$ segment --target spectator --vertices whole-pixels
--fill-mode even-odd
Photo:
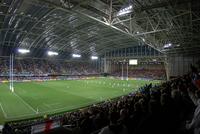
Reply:
[[[190,97],[195,105],[196,106],[197,106],[194,113],[193,117],[190,123],[187,123],[186,126],[187,129],[192,129],[194,130],[194,134],[200,134],[200,90],[196,90],[195,93],[190,89],[188,91]]]
[[[83,110],[87,112],[80,110],[62,115],[57,116],[53,116],[52,119],[62,119],[64,124],[72,126],[74,131],[74,128],[79,128],[78,134],[83,133],[85,134],[94,132],[98,132],[100,134],[127,134],[125,133],[142,134],[150,133],[157,134],[169,134],[173,133],[178,134],[183,134],[183,131],[178,129],[181,124],[186,122],[186,120],[190,118],[191,112],[193,115],[191,122],[186,125],[186,128],[194,131],[195,134],[200,133],[199,129],[200,119],[200,91],[196,87],[192,85],[192,80],[189,76],[191,75],[187,75],[164,83],[155,87],[151,85],[147,85],[141,88],[138,92],[134,92],[127,95],[114,100],[109,100],[97,105],[88,107]],[[28,126],[45,121],[41,119],[36,119],[30,121],[30,120],[19,122],[12,122],[7,124],[4,129],[17,130],[21,132],[23,128],[24,133],[28,133]],[[197,106],[195,111],[194,104]],[[184,134],[188,134],[186,130],[185,132]],[[75,71],[77,72],[77,68]],[[185,123],[184,126],[185,129]]]
[[[110,124],[107,126],[103,128],[102,129],[99,134],[128,134],[127,128],[123,125],[118,123],[119,116],[118,113],[113,111],[113,112],[110,113],[110,119],[109,117],[110,121]]]

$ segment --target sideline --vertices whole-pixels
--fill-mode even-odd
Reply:
[[[25,101],[18,95],[16,93],[12,93],[16,96],[27,106],[34,112],[37,113],[37,111],[30,105]]]
[[[2,110],[4,117],[7,118],[7,115],[3,108],[2,104],[0,102],[0,106]]]

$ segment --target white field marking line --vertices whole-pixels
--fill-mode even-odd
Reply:
[[[15,119],[19,118],[32,116],[37,115],[35,114],[23,114],[25,115],[12,116],[7,117],[7,119]]]
[[[40,114],[51,112],[59,111],[60,110],[70,108],[68,107],[64,107],[60,108],[48,111],[39,112],[39,114],[27,114],[16,116],[12,117],[12,116],[7,117],[7,119],[15,119],[25,117],[38,115],[39,116],[43,116]],[[81,103],[82,106],[84,104],[86,104],[91,105],[95,103],[93,102],[89,102],[91,103],[86,102],[88,103]],[[69,106],[73,109],[75,106],[74,106]],[[100,99],[95,99],[97,101]],[[77,105],[76,106],[81,106],[79,105]],[[17,94],[16,96],[18,96],[20,98]],[[62,91],[64,91],[63,89]],[[65,92],[67,92],[66,90]],[[87,98],[86,96],[85,98]],[[37,113],[37,111],[35,112]]]
[[[51,107],[47,104],[45,103],[44,103],[43,104],[43,105],[49,108]]]
[[[19,96],[15,93],[13,93],[14,95],[18,97],[21,101],[33,111],[36,113],[38,112],[30,105]]]
[[[49,104],[43,103],[45,106],[50,107],[56,105],[60,105],[62,103],[53,103]]]
[[[67,90],[63,89],[58,89],[60,90],[56,89],[54,89],[60,92],[63,92],[73,95],[86,98],[89,99],[90,99],[99,100],[92,97],[86,97],[72,93]],[[42,83],[38,83],[36,84],[40,84]],[[48,107],[47,105],[49,104],[45,105]],[[81,81],[81,80],[80,79],[80,81]]]
[[[63,107],[61,108],[60,108],[48,111],[39,112],[39,114],[37,114],[38,116],[42,116],[43,115],[40,115],[45,113],[59,111],[60,110],[70,108],[68,107]],[[8,119],[13,119],[25,117],[31,116],[35,116],[36,114],[23,114],[25,115],[13,116],[14,117],[10,116],[6,118]],[[82,103],[79,105],[73,106],[69,106],[72,108],[72,111],[74,107],[75,108],[77,106],[79,106],[85,104],[89,104],[87,105],[91,104],[91,105],[95,102],[91,103],[93,102],[89,103]],[[78,112],[78,107],[77,110]],[[64,111],[63,110],[63,112],[64,112]],[[67,112],[67,111],[66,110],[66,112]]]
[[[53,110],[40,112],[36,115],[42,116],[41,115],[41,114],[51,112],[59,111],[60,110],[70,108],[68,107],[61,107],[63,108],[58,108]],[[27,115],[22,115],[11,117],[11,116],[7,118],[13,119],[14,118],[21,118],[19,117],[23,118],[22,117],[34,116],[37,114],[25,114]],[[85,104],[91,105],[95,102],[88,102],[90,103],[86,102],[88,103],[82,103],[79,105],[74,106],[70,106],[72,109],[76,107],[77,106],[79,106]],[[71,93],[65,90],[62,90],[62,92],[67,92],[71,94]],[[93,97],[94,100],[99,101],[99,98],[95,99]],[[89,97],[84,97],[89,99],[91,98]]]
[[[43,105],[49,108],[52,108],[52,106],[56,106],[62,104],[60,103],[55,103],[49,104],[43,103]]]
[[[42,116],[41,114],[53,112],[62,110],[62,109],[66,109],[70,107],[73,109],[74,108],[77,106],[79,106],[84,104],[91,105],[95,103],[93,102],[88,102],[90,103],[86,102],[88,103],[82,103],[78,105],[74,106],[71,106],[59,108],[53,110],[47,111],[39,112],[39,114],[36,115]],[[6,118],[10,119],[13,119],[25,117],[31,116],[35,116],[36,114],[25,114],[27,115],[22,115],[11,117],[12,116]],[[97,100],[98,100],[98,99],[97,98]],[[77,108],[77,110],[78,110],[78,109]],[[65,111],[63,111],[63,112],[64,112]],[[67,111],[66,110],[66,112],[67,112]]]
[[[89,99],[99,100],[92,97],[87,97],[75,94],[68,91],[67,90],[59,89],[60,90],[56,90],[58,91],[67,93],[72,95],[81,97]]]
[[[85,97],[80,95],[75,94],[68,91],[68,90],[65,90],[65,89],[54,89],[53,87],[52,89],[53,89],[60,92],[64,92],[72,95],[79,96],[79,97],[83,97],[88,99],[95,99],[95,100],[99,100],[92,97]],[[36,84],[41,84],[41,83],[36,83]],[[81,82],[82,80],[80,80]],[[51,87],[50,87],[51,88]]]
[[[4,117],[7,118],[8,117],[6,113],[3,108],[2,104],[0,102],[0,106],[2,110]]]
[[[48,111],[40,112],[36,115],[38,115],[49,112],[53,112],[68,108],[70,107],[62,107],[64,108],[60,108]],[[31,107],[31,111],[32,110],[36,113],[38,112],[34,109],[26,102],[19,96],[15,93],[14,94],[19,98],[21,99],[19,100],[22,100],[24,104],[28,106],[30,109]],[[22,117],[33,116],[37,114],[24,114],[26,115],[21,115],[12,117],[12,116],[6,118],[10,118],[10,119],[14,118],[18,118]],[[91,103],[81,103],[81,105],[84,104],[89,104],[87,105],[91,104],[91,105],[95,102]],[[71,93],[65,90],[63,90],[61,91],[63,92],[67,92],[71,94]],[[73,110],[74,106],[73,106],[69,106],[72,107]],[[88,99],[92,99],[90,98],[88,97]],[[96,101],[99,99],[95,99]],[[59,91],[60,91],[62,90],[58,90]],[[80,97],[82,97],[81,95]],[[87,98],[86,96],[85,98]],[[77,106],[79,106],[78,104]]]
[[[79,105],[73,106],[64,107],[55,109],[48,111],[44,111],[39,113],[44,113],[58,111],[63,109],[72,108],[73,110],[74,107],[79,106],[85,104],[89,104],[87,105],[95,103],[93,102],[89,102],[91,103],[86,102],[88,103],[80,103]]]

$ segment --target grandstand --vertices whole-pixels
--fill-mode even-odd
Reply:
[[[148,133],[157,134],[200,134],[200,72],[199,44],[200,40],[200,0],[195,0],[0,0],[0,134],[40,134],[44,133],[55,134],[144,134]]]

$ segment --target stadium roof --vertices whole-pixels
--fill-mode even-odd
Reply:
[[[199,53],[200,47],[198,44],[200,43],[200,9],[200,0],[0,0],[0,46],[18,47],[31,49],[32,48],[37,48],[46,49],[59,52],[82,53],[92,55],[100,55],[107,51],[120,48],[130,47],[138,44],[138,42],[142,42],[150,46],[163,53],[186,53],[191,54]],[[127,8],[128,12],[123,13]]]

